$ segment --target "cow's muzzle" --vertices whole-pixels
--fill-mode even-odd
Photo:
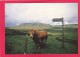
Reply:
[[[30,34],[30,37],[33,38],[33,36],[34,35]]]

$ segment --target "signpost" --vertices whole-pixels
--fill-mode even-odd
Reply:
[[[55,22],[62,22],[62,48],[64,48],[64,22],[63,18],[53,18],[52,21]]]

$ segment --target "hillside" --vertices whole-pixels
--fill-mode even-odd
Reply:
[[[47,29],[52,28],[52,26],[48,24],[38,23],[25,23],[11,27],[8,28],[13,29],[33,29],[31,28],[36,29]]]
[[[24,30],[33,29],[37,29],[41,30],[46,29],[54,29],[52,28],[57,29],[63,28],[62,27],[62,25],[52,25],[40,23],[22,23],[22,24],[11,27],[9,27],[7,28],[14,29],[19,29]],[[68,25],[64,25],[64,28],[78,28],[78,24],[66,24]]]

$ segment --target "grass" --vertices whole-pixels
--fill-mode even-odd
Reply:
[[[11,36],[6,36],[6,53],[10,53],[14,54],[19,53],[23,53],[24,52],[24,48],[23,50],[24,47],[24,44],[25,36],[21,35],[15,35],[17,36],[13,35],[9,35]],[[9,49],[11,50],[8,50]]]
[[[24,54],[24,52],[27,54],[77,54],[78,52],[78,45],[77,41],[78,43],[78,38],[77,33],[78,35],[77,31],[77,28],[73,27],[75,28],[71,27],[67,27],[67,29],[65,26],[64,31],[64,36],[65,40],[64,38],[64,44],[65,48],[62,48],[62,36],[61,38],[62,32],[61,34],[62,30],[58,27],[55,28],[45,29],[48,33],[48,37],[47,44],[46,48],[42,49],[38,49],[38,51],[35,47],[35,45],[32,39],[26,35],[26,31],[24,29],[22,30],[17,30],[19,29],[15,30],[11,29],[6,29],[6,43],[5,44],[6,48],[5,52],[6,50],[6,54]],[[19,32],[14,33],[12,32],[17,31]]]

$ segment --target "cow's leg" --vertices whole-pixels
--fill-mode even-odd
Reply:
[[[41,47],[40,48],[40,43],[37,43],[36,45],[36,49],[40,49]]]
[[[34,42],[37,50],[38,47],[38,44],[35,42]]]
[[[35,42],[36,49],[40,49],[40,42]]]
[[[43,48],[45,48],[46,44],[45,40],[43,38],[42,43]]]
[[[42,39],[44,38],[40,39],[40,47],[43,48],[44,48],[44,39]]]
[[[47,38],[42,38],[42,47],[45,48],[46,46]]]
[[[43,39],[39,39],[40,48],[44,47],[43,46],[44,40]]]
[[[41,39],[39,39],[38,46],[39,50],[41,47],[41,41],[42,43]]]
[[[34,41],[35,45],[35,46],[37,50],[37,44],[35,40]]]

